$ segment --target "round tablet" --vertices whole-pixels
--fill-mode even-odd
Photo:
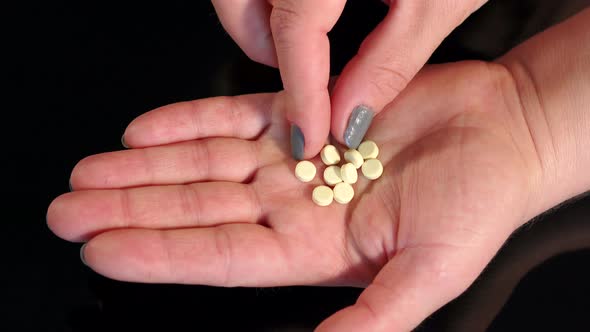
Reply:
[[[368,159],[372,159],[377,158],[377,157],[379,153],[379,149],[375,142],[370,140],[368,140],[363,142],[359,145],[358,150],[361,155],[365,160]]]
[[[363,163],[364,160],[360,152],[354,149],[348,149],[344,154],[344,159],[350,163],[352,163],[357,169],[361,167]]]
[[[305,161],[300,161],[296,166],[295,170],[295,174],[298,179],[303,182],[308,182],[312,180],[315,176],[316,172],[316,168],[314,164],[312,162],[304,160]]]
[[[314,203],[320,206],[327,206],[331,204],[333,200],[334,196],[334,192],[331,188],[327,186],[322,185],[320,186],[315,187],[312,193],[312,199]]]
[[[374,180],[378,178],[382,175],[383,171],[383,167],[381,163],[378,159],[368,159],[363,163],[362,168],[362,172],[365,177],[371,180]]]
[[[336,185],[338,183],[342,182],[341,173],[341,168],[338,166],[328,166],[324,171],[323,176],[325,183],[329,185],[330,186]]]
[[[341,159],[338,151],[335,146],[331,145],[326,145],[321,151],[320,156],[325,165],[335,165],[339,163]]]
[[[334,200],[341,204],[346,204],[350,202],[354,196],[354,191],[353,187],[349,184],[344,182],[336,185],[333,190],[334,194]]]
[[[348,164],[344,164],[341,168],[341,175],[342,181],[349,184],[353,184],[357,182],[358,178],[358,175],[356,167],[351,163],[346,163]]]

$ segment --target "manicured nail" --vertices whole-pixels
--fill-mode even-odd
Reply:
[[[82,262],[86,265],[87,265],[84,254],[84,250],[87,244],[85,242],[80,249],[80,258]]]
[[[348,125],[344,133],[344,141],[347,146],[355,149],[359,146],[363,139],[372,121],[374,116],[374,112],[367,106],[363,105],[359,105],[353,109],[352,113],[349,119]]]
[[[292,157],[297,160],[302,160],[304,155],[304,151],[305,143],[304,136],[300,128],[296,125],[292,125],[291,128],[290,138],[291,142],[291,149]]]
[[[128,148],[130,147],[126,144],[124,134],[123,134],[121,138],[121,143],[123,147]]]

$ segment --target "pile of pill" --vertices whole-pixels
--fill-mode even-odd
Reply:
[[[326,145],[322,150],[320,155],[323,163],[327,166],[323,172],[323,178],[325,185],[316,186],[312,193],[312,198],[313,202],[320,206],[329,206],[334,200],[341,204],[346,204],[350,202],[354,196],[354,190],[352,185],[356,183],[358,179],[358,169],[360,168],[364,177],[370,180],[374,180],[380,177],[383,172],[383,167],[381,163],[377,158],[379,150],[375,142],[368,140],[361,143],[357,149],[349,149],[344,154],[344,160],[343,164],[339,166],[341,159],[340,155],[336,147],[332,145]],[[313,180],[317,172],[315,165],[312,162],[304,160],[299,162],[295,169],[295,174],[298,179],[303,182],[309,182]]]

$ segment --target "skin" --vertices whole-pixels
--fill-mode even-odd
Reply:
[[[332,94],[328,93],[330,70],[330,44],[327,34],[337,22],[345,7],[346,0],[212,0],[220,21],[230,36],[252,60],[279,68],[285,92],[285,116],[288,122],[299,126],[305,138],[304,158],[311,158],[319,152],[330,132],[337,142],[344,143],[343,137],[350,115],[355,107],[361,104],[368,106],[377,114],[399,94],[422,67],[442,40],[471,14],[488,1],[482,0],[413,0],[383,1],[389,8],[389,12],[380,24],[366,37],[358,52],[345,67]]]
[[[526,43],[494,63],[463,62],[425,67],[399,96],[378,115],[367,136],[379,144],[385,174],[373,183],[360,176],[352,203],[319,208],[310,201],[313,184],[299,182],[293,175],[295,163],[289,155],[288,138],[289,124],[285,117],[286,93],[211,98],[165,106],[136,118],[126,130],[125,140],[132,149],[90,156],[77,164],[70,178],[74,191],[57,197],[48,208],[47,220],[52,232],[69,241],[88,241],[83,252],[87,264],[98,273],[117,280],[158,283],[202,284],[223,286],[338,285],[366,287],[355,305],[345,308],[324,321],[316,331],[409,331],[440,307],[457,297],[472,283],[508,237],[519,226],[545,210],[590,188],[590,176],[582,170],[590,168],[590,158],[576,142],[588,140],[590,94],[587,83],[590,42],[587,25],[590,9]],[[557,88],[549,77],[563,78]],[[565,62],[562,55],[568,50],[575,50]]]

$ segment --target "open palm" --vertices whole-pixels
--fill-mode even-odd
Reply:
[[[70,241],[89,241],[85,249],[85,260],[96,272],[119,280],[232,286],[343,285],[367,287],[356,304],[337,313],[322,324],[318,330],[351,331],[410,330],[438,308],[453,299],[471,284],[516,226],[529,217],[527,207],[531,185],[537,173],[534,148],[527,135],[526,124],[514,100],[510,77],[501,66],[477,62],[426,67],[399,97],[376,117],[366,137],[377,142],[381,151],[379,158],[385,166],[383,177],[371,182],[360,176],[352,203],[317,207],[310,198],[314,185],[322,183],[318,175],[312,183],[300,183],[294,176],[295,163],[288,151],[289,124],[284,121],[282,93],[214,98],[170,105],[140,116],[126,129],[125,140],[133,149],[91,156],[78,163],[70,179],[74,190],[55,199],[48,210],[48,224],[56,234]]]

